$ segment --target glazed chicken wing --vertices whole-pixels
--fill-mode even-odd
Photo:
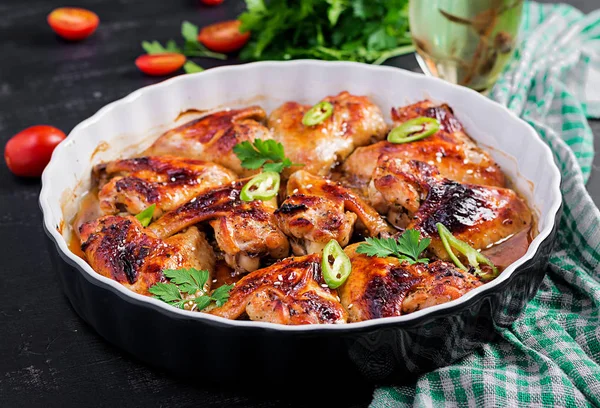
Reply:
[[[364,230],[367,235],[374,236],[388,235],[392,234],[396,231],[384,221],[376,211],[350,190],[344,187],[340,184],[309,173],[303,170],[299,170],[290,177],[287,184],[287,190],[289,195],[299,195],[320,197],[335,205],[343,205],[344,211],[356,214],[357,218],[357,228]],[[279,223],[288,221],[279,210]],[[306,218],[310,220],[310,215],[307,214]],[[298,211],[295,215],[299,215]]]
[[[413,265],[391,257],[385,258],[371,257],[356,252],[358,244],[354,244],[344,249],[352,264],[352,272],[344,284],[337,290],[342,304],[348,310],[348,322],[355,322],[377,318],[398,316],[428,307],[448,302],[461,296],[470,290],[481,285],[480,281],[472,275],[457,268],[453,264],[442,261],[436,261],[429,264],[417,263]]]
[[[279,228],[290,237],[290,244],[295,255],[302,255],[321,252],[324,246],[332,239],[336,240],[342,247],[347,245],[351,237],[357,216],[353,212],[345,211],[343,199],[335,200],[314,195],[294,194],[286,199],[275,213]]]
[[[408,120],[423,116],[438,119],[441,128],[435,134],[420,140],[408,143],[396,144],[384,141],[356,149],[343,164],[341,168],[344,182],[361,192],[367,198],[366,188],[372,176],[380,156],[385,155],[406,160],[418,160],[436,166],[444,177],[464,183],[503,187],[506,183],[503,173],[488,153],[479,148],[468,136],[448,105],[435,106],[431,101],[423,101],[412,105],[392,110],[392,118],[396,126]]]
[[[439,238],[436,226],[438,222],[444,224],[457,238],[466,242],[476,249],[485,249],[522,231],[530,228],[532,217],[531,213],[524,201],[517,196],[515,192],[509,189],[460,183],[442,177],[435,167],[419,161],[404,161],[400,159],[393,159],[383,156],[380,160],[373,179],[374,186],[394,210],[406,209],[410,216],[410,221],[406,227],[420,231],[421,235],[431,237],[432,241],[429,248],[438,258],[447,259],[447,254]]]
[[[119,160],[94,166],[94,175],[98,182],[100,187],[98,194],[101,209],[104,214],[115,214],[119,212],[126,211],[132,214],[138,214],[152,204],[156,205],[154,216],[159,217],[162,213],[176,208],[208,188],[221,186],[232,182],[236,177],[232,171],[214,163],[170,156],[148,156],[133,159]]]
[[[329,96],[323,99],[333,105],[333,114],[321,123],[314,126],[305,126],[302,122],[303,116],[312,107],[294,102],[287,102],[272,112],[269,118],[268,124],[273,133],[273,138],[283,144],[287,156],[295,163],[304,163],[303,169],[316,175],[326,175],[337,164],[345,159],[356,147],[366,145],[374,141],[383,139],[387,131],[387,127],[380,109],[365,96],[352,95],[347,92],[343,92],[335,96]],[[289,175],[294,169],[290,169],[284,174]]]
[[[277,259],[287,256],[289,252],[289,243],[285,235],[277,228],[273,213],[276,207],[274,203],[257,200],[247,202],[240,199],[240,191],[247,180],[240,180],[227,186],[211,190],[196,197],[177,209],[167,213],[148,227],[160,237],[168,237],[192,225],[203,222],[209,221],[215,232],[215,238],[219,247],[224,253],[226,262],[233,268],[240,272],[248,272],[258,268],[260,258],[266,256]]]
[[[240,161],[233,152],[233,147],[238,143],[245,141],[251,142],[255,139],[271,139],[270,132],[261,122],[265,120],[267,114],[259,107],[253,106],[248,108],[218,111],[191,121],[167,132],[160,136],[148,150],[145,154],[156,155],[173,155],[183,157],[194,158],[214,162],[234,171],[241,176],[249,176],[257,171],[242,168]]]
[[[195,226],[164,240],[157,237],[152,231],[145,229],[135,217],[129,216],[122,217],[109,215],[84,224],[80,227],[81,247],[87,260],[95,271],[118,282],[140,294],[149,295],[148,289],[156,283],[165,281],[162,271],[166,269],[192,268],[208,270],[212,275],[215,267],[215,254],[203,235]],[[213,280],[209,279],[207,285]]]
[[[245,315],[251,320],[291,325],[327,323],[346,323],[347,314],[340,303],[336,291],[331,289],[326,285],[321,272],[321,257],[315,254],[294,258],[287,258],[268,267],[252,272],[241,279],[230,292],[229,299],[223,306],[212,309],[209,313],[230,319],[236,319]]]

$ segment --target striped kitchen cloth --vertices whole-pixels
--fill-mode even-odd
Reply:
[[[551,148],[562,175],[563,211],[555,247],[545,279],[538,293],[510,329],[498,328],[499,340],[486,345],[454,364],[420,376],[411,384],[376,389],[371,407],[431,406],[440,407],[470,406],[533,407],[600,407],[600,214],[584,186],[590,174],[594,154],[592,133],[586,118],[600,117],[600,9],[586,16],[573,7],[565,5],[546,5],[530,2],[525,4],[519,47],[513,60],[490,94],[491,98],[505,105],[531,124]]]

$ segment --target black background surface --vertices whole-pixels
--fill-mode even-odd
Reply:
[[[0,273],[0,407],[33,406],[193,406],[212,407],[223,406],[288,407],[317,406],[317,396],[326,391],[338,395],[331,406],[366,406],[371,399],[372,388],[368,386],[342,390],[327,390],[326,377],[335,372],[335,366],[315,367],[315,378],[309,378],[293,392],[282,395],[274,394],[267,377],[259,390],[240,390],[237,384],[224,384],[221,388],[209,387],[189,379],[181,379],[142,364],[108,344],[79,319],[60,290],[50,261],[37,201],[40,187],[39,181],[14,178],[2,162],[0,166],[0,251],[2,262]],[[178,37],[181,21],[185,19],[201,25],[236,17],[244,7],[241,1],[225,0],[225,4],[216,8],[202,7],[198,0],[91,0],[70,2],[34,0],[0,1],[0,140],[2,147],[12,135],[30,125],[47,123],[68,131],[103,106],[141,87],[161,81],[142,75],[132,62],[142,51],[139,45],[142,40],[166,40]],[[95,11],[101,18],[99,30],[83,43],[68,43],[55,36],[46,23],[46,16],[53,8],[65,5],[78,5]],[[597,204],[600,200],[600,175],[596,165],[588,187]],[[388,64],[419,71],[413,55],[391,60]],[[597,0],[567,0],[587,13],[597,7]],[[204,68],[222,64],[215,60],[197,60]],[[592,122],[596,140],[600,137],[600,122]]]

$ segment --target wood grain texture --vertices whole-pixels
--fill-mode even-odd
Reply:
[[[40,185],[39,180],[24,180],[13,177],[4,164],[0,164],[0,231],[3,266],[0,277],[0,405],[4,407],[103,406],[145,406],[262,407],[367,406],[373,389],[367,385],[348,389],[315,404],[316,392],[307,386],[292,394],[274,394],[268,388],[256,390],[239,390],[237,385],[209,386],[178,378],[138,362],[108,344],[79,319],[60,290],[50,261],[37,201]],[[142,40],[179,38],[180,22],[186,19],[200,25],[235,17],[244,7],[242,1],[226,0],[224,6],[213,8],[202,7],[197,0],[83,0],[74,3],[95,11],[102,19],[97,33],[81,43],[69,43],[57,38],[46,24],[46,15],[54,8],[64,5],[62,1],[36,0],[1,0],[0,5],[0,140],[3,146],[13,134],[33,124],[53,124],[66,132],[103,106],[141,87],[164,80],[147,77],[138,72],[133,61],[142,51],[139,45]],[[600,176],[596,165],[589,186],[596,202],[600,202]],[[418,71],[413,55],[392,60],[391,64]],[[586,12],[596,7],[596,0],[569,0]],[[218,61],[198,59],[198,63],[208,68],[222,63]],[[594,121],[593,126],[596,137],[600,134],[600,124]],[[323,372],[311,381],[318,384]],[[238,63],[234,58],[226,63]]]

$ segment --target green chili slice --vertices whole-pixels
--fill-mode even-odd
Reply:
[[[498,270],[492,262],[485,256],[465,242],[453,236],[453,234],[441,223],[437,223],[436,225],[440,238],[445,249],[451,259],[457,267],[465,271],[469,270],[456,256],[452,250],[455,249],[466,257],[470,265],[475,268],[475,275],[485,280],[490,280],[498,276]],[[479,262],[491,267],[492,273],[487,273],[482,271],[479,266]]]
[[[308,126],[313,126],[317,125],[321,123],[332,115],[333,111],[333,106],[330,102],[322,101],[315,105],[304,114],[302,121],[303,125]]]
[[[153,216],[156,206],[156,204],[152,204],[144,210],[135,216],[145,228],[146,227],[148,226],[152,220]]]
[[[419,117],[407,121],[396,127],[388,134],[387,140],[392,143],[398,144],[407,143],[423,139],[439,131],[440,125],[437,119],[425,117]]]
[[[264,200],[268,200],[276,196],[278,193],[280,185],[280,176],[277,172],[267,171],[257,175],[248,181],[241,190],[240,197],[243,201]]]
[[[336,289],[343,284],[351,273],[352,266],[349,258],[336,240],[331,240],[324,247],[322,255],[322,274],[327,285],[332,289]]]

